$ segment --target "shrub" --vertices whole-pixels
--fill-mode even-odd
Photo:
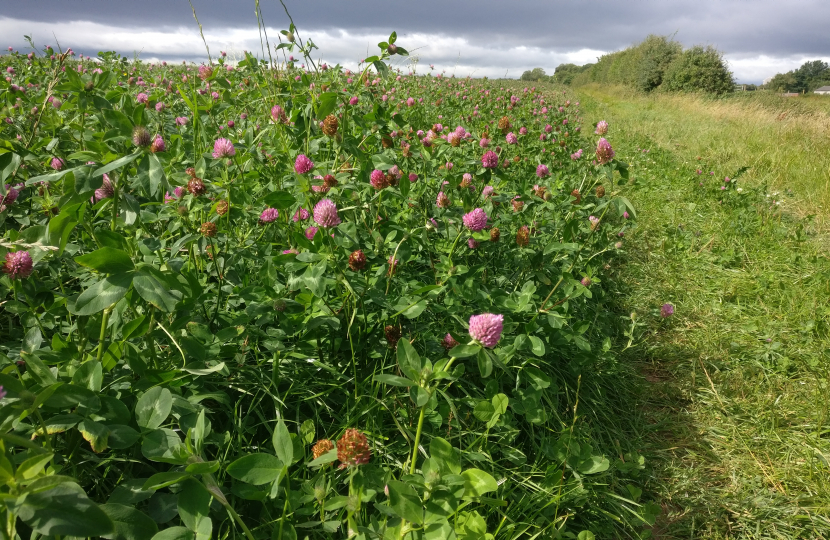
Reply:
[[[725,63],[720,52],[711,47],[695,46],[683,52],[675,61],[671,63],[666,71],[661,89],[666,91],[703,92],[717,95],[731,92],[734,88],[734,78]]]

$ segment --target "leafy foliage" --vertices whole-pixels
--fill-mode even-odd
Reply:
[[[597,63],[573,78],[573,84],[580,85],[589,83],[616,84],[630,86],[644,92],[650,92],[655,90],[711,93],[720,94],[732,91],[734,82],[731,74],[720,53],[713,48],[696,46],[684,51],[681,44],[665,36],[649,35],[645,40],[626,49],[602,56]]]
[[[624,163],[592,164],[594,142],[582,135],[578,103],[482,81],[406,76],[389,66],[394,57],[408,54],[393,33],[357,72],[312,63],[313,42],[303,42],[292,23],[275,52],[303,54],[308,71],[289,59],[283,68],[249,55],[235,67],[220,60],[203,66],[142,65],[102,53],[100,64],[47,49],[42,56],[5,55],[1,62],[14,82],[0,82],[3,202],[0,253],[7,261],[0,286],[6,317],[0,346],[0,464],[5,533],[116,538],[205,538],[232,535],[254,538],[475,538],[553,534],[638,534],[655,516],[654,506],[638,499],[642,457],[592,436],[606,410],[580,416],[579,399],[601,394],[591,378],[620,369],[611,348],[617,319],[607,310],[601,275],[617,254],[617,235],[635,226],[630,202],[609,192],[627,169]],[[484,343],[468,336],[470,315],[501,314],[495,343]],[[463,216],[477,207],[487,214],[486,229],[467,227]]]

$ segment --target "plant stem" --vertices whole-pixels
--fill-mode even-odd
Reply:
[[[409,474],[414,474],[416,466],[417,454],[421,436],[426,407],[429,401],[428,399],[427,402],[421,407],[419,417],[416,433],[414,441],[413,451],[411,459],[410,470]],[[456,357],[451,357],[447,364],[443,369],[445,372],[449,369],[456,359]],[[432,389],[427,389],[431,400],[431,398],[435,388],[433,387]]]
[[[103,312],[102,323],[101,328],[99,336],[99,341],[97,355],[97,361],[101,362],[103,356],[106,334],[107,326],[110,313],[112,308],[108,308]]]

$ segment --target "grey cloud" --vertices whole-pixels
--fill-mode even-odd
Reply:
[[[596,2],[577,0],[419,0],[415,2],[388,0],[284,0],[300,30],[322,30],[341,28],[358,33],[396,30],[400,33],[427,32],[467,38],[471,43],[501,45],[520,42],[525,45],[570,50],[584,48],[615,50],[641,39],[650,33],[669,34],[677,32],[677,38],[685,44],[712,44],[731,54],[749,53],[775,55],[809,54],[820,55],[830,53],[830,34],[826,31],[830,17],[830,2],[822,0],[635,0]],[[137,2],[94,0],[50,0],[14,2],[4,0],[3,15],[13,18],[53,22],[88,20],[111,25],[154,28],[194,24],[189,4],[184,0],[145,0]],[[256,23],[253,0],[192,0],[203,26],[250,26]],[[287,18],[278,0],[261,0],[260,4],[267,26],[287,27]]]
[[[423,62],[452,66],[458,61],[464,68],[482,74],[503,74],[506,68],[515,76],[522,70],[539,65],[550,71],[576,50],[609,51],[621,49],[651,33],[672,34],[685,45],[708,44],[717,47],[735,61],[737,75],[747,81],[765,76],[762,65],[752,66],[752,58],[765,57],[776,59],[766,65],[793,69],[801,59],[830,56],[830,34],[826,31],[830,15],[830,3],[825,0],[609,0],[601,3],[584,0],[419,0],[413,3],[390,0],[284,0],[302,34],[334,36],[345,30],[350,36],[374,39],[396,29],[402,46],[422,49]],[[99,0],[49,0],[13,2],[2,0],[2,17],[62,25],[70,21],[91,21],[135,32],[141,29],[191,34],[198,32],[188,0],[145,0],[138,2]],[[200,20],[207,34],[255,29],[254,0],[192,0]],[[353,44],[327,38],[327,45],[337,44],[335,49],[322,50],[327,59],[348,63],[363,57],[367,43]],[[259,0],[272,42],[276,39],[274,28],[286,28],[289,22],[278,0]],[[145,56],[197,59],[203,54],[199,48],[163,50],[151,41],[142,47]],[[21,22],[18,35],[7,36],[13,45],[20,44],[28,26]],[[594,56],[582,54],[575,63],[594,61]],[[37,42],[52,41],[51,35],[35,35]],[[258,51],[258,41],[245,43]],[[72,43],[72,47],[83,48],[85,43]],[[371,51],[377,41],[368,42]]]

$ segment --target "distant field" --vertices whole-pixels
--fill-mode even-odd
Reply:
[[[830,224],[830,107],[830,96],[811,96],[787,98],[763,92],[743,92],[720,98],[672,94],[643,95],[624,88],[589,86],[578,91],[597,100],[597,112],[607,111],[610,123],[625,123],[627,134],[648,136],[661,147],[674,149],[686,160],[699,160],[703,174],[713,171],[716,177],[732,176],[740,167],[750,167],[740,179],[752,185],[768,184],[771,192],[781,192],[784,206],[801,217],[816,214],[815,224],[821,232],[826,232]]]

